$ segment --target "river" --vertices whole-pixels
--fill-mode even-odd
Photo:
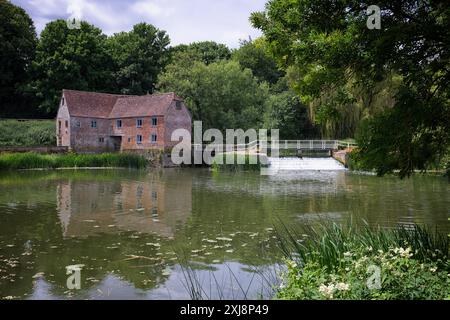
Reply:
[[[364,221],[373,226],[392,227],[398,225],[424,224],[449,233],[450,185],[445,178],[434,176],[418,176],[404,180],[393,177],[378,178],[374,176],[360,175],[343,170],[311,170],[291,171],[286,167],[275,175],[262,176],[257,172],[231,172],[215,173],[205,169],[168,169],[157,171],[116,170],[30,171],[0,173],[0,298],[33,299],[170,299],[192,298],[188,291],[194,285],[207,298],[257,298],[270,296],[270,283],[276,279],[276,271],[283,258],[277,246],[276,227],[280,221],[292,227],[320,221],[348,222],[351,217],[354,221]],[[68,290],[66,268],[71,265],[83,265],[80,272],[81,290]]]

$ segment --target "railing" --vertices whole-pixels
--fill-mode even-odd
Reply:
[[[341,147],[348,148],[358,146],[354,143],[335,140],[285,140],[263,141],[259,141],[256,140],[246,144],[193,144],[193,146],[195,151],[207,149],[212,150],[219,150],[222,152],[243,151],[258,150],[262,147],[268,149],[272,148],[285,149],[310,150],[337,150]]]

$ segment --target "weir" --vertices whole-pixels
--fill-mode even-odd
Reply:
[[[300,158],[293,157],[281,158],[274,158],[268,157],[269,164],[269,168],[271,169],[283,171],[337,171],[346,170],[343,164],[331,157],[321,158],[306,158],[308,157]]]

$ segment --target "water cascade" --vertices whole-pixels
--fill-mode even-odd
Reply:
[[[294,157],[282,158],[274,158],[270,157],[269,159],[270,168],[273,169],[283,171],[337,171],[346,170],[344,166],[339,162],[333,158],[329,157],[325,158],[298,158]]]

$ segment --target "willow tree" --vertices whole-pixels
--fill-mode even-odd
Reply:
[[[251,19],[254,26],[262,30],[273,54],[281,65],[294,70],[293,86],[306,103],[314,103],[321,99],[316,108],[325,118],[341,116],[346,105],[359,102],[361,108],[368,108],[370,113],[375,113],[375,120],[364,126],[367,131],[360,135],[362,158],[379,154],[384,156],[364,161],[381,174],[399,169],[402,176],[409,175],[415,168],[424,168],[447,152],[450,142],[450,61],[450,14],[447,1],[420,1],[415,0],[395,1],[382,0],[378,2],[381,25],[379,29],[368,28],[368,19],[376,18],[377,12],[366,12],[372,3],[353,0],[270,0],[266,6],[266,11],[253,13]],[[372,92],[384,81],[388,81],[394,74],[400,81],[396,86],[388,85],[393,91],[380,106],[374,107]],[[361,95],[355,95],[359,88],[363,90]]]

